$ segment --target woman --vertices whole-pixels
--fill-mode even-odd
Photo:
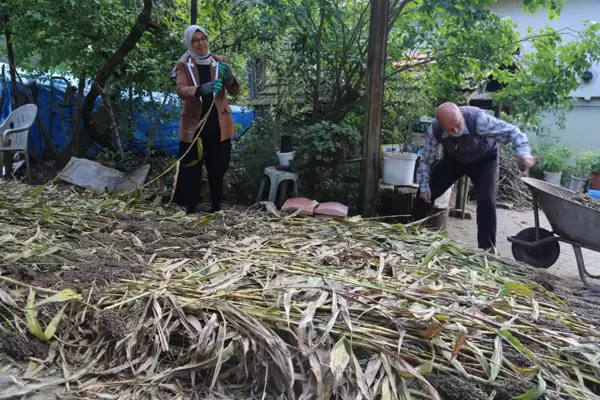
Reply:
[[[238,95],[240,87],[224,57],[211,54],[209,50],[209,38],[205,29],[193,24],[185,30],[184,36],[188,50],[179,60],[173,72],[177,83],[177,93],[183,101],[179,134],[179,158],[188,152],[181,161],[173,202],[186,208],[188,213],[194,213],[201,199],[202,164],[206,164],[212,205],[211,212],[219,212],[223,194],[223,178],[229,166],[231,151],[231,139],[235,133],[235,127],[226,94]],[[203,149],[202,159],[199,160],[197,144],[190,147],[195,138],[197,124],[210,111],[203,129],[200,133]]]

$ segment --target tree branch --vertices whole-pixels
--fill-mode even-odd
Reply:
[[[116,52],[110,57],[102,67],[97,74],[91,89],[85,98],[82,113],[83,120],[89,134],[96,139],[100,136],[96,130],[91,118],[92,113],[95,101],[101,94],[101,89],[105,88],[106,82],[117,66],[121,64],[129,53],[130,53],[142,37],[146,30],[153,30],[159,25],[152,20],[153,0],[144,0],[144,8],[138,16],[135,23],[130,32]],[[78,154],[78,156],[83,156],[83,154]]]
[[[253,40],[257,38],[260,34],[259,33],[255,33],[254,35],[247,37],[239,37],[235,39],[232,43],[225,44],[218,47],[212,50],[211,51],[216,54],[228,48],[235,47],[236,47],[247,41]]]
[[[468,57],[469,55],[462,52],[456,52],[452,53],[444,54],[442,57],[438,56],[432,56],[429,58],[412,64],[408,64],[404,67],[397,68],[395,71],[386,76],[386,80],[404,71],[412,69],[421,66],[426,65],[436,60],[436,58],[459,57]],[[558,34],[568,28],[562,30],[547,34],[533,35],[528,36],[521,39],[517,41],[511,42],[501,46],[497,47],[497,51],[505,48],[511,46],[527,41],[539,38],[553,36],[558,33]]]
[[[110,119],[110,124],[111,133],[113,134],[116,145],[121,155],[125,155],[124,154],[119,134],[118,133],[117,123],[113,112],[111,102],[109,97],[107,94],[100,86],[97,82],[94,82],[92,86],[94,90],[98,91],[103,101],[103,104],[107,111],[109,115]]]

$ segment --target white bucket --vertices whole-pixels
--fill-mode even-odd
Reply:
[[[277,152],[277,154],[279,161],[280,166],[281,166],[285,167],[290,166],[290,162],[294,159],[295,152],[291,152],[285,153]]]
[[[435,198],[434,207],[440,209],[445,209],[449,208],[449,205],[451,197],[452,192],[454,185],[453,185],[441,196],[436,199]]]
[[[545,183],[546,182],[557,186],[561,186],[560,185],[562,174],[562,172],[548,172],[544,171],[543,174]]]
[[[403,186],[414,184],[414,172],[417,155],[413,153],[383,153],[383,167],[382,180],[384,184]]]
[[[584,192],[587,185],[587,183],[589,179],[588,178],[584,178],[578,177],[572,176],[574,177],[571,177],[569,189],[570,190],[574,192],[579,192],[583,193]]]

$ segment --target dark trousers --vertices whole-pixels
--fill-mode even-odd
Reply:
[[[192,209],[200,203],[202,191],[202,165],[206,165],[212,206],[213,211],[219,208],[223,199],[224,176],[229,167],[231,154],[231,140],[227,140],[222,142],[218,140],[206,140],[202,139],[203,149],[203,157],[201,161],[192,166],[188,165],[199,158],[196,144],[182,160],[176,186],[175,194],[173,200],[177,204]],[[180,142],[179,149],[179,158],[191,147],[189,143]]]
[[[496,194],[498,163],[497,153],[495,152],[474,163],[463,163],[447,157],[442,158],[431,170],[430,179],[431,203],[428,204],[420,198],[420,191],[417,196],[412,213],[414,220],[424,219],[430,213],[435,200],[444,193],[460,178],[464,175],[468,176],[474,184],[476,193],[477,207],[478,247],[486,250],[495,247],[496,241],[496,228],[497,224],[496,213]]]

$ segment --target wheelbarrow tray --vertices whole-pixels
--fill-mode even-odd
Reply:
[[[600,249],[600,212],[580,204],[572,200],[576,193],[567,189],[539,180],[531,178],[521,178],[530,189],[532,193],[534,204],[536,200],[546,217],[554,233],[561,238],[571,242],[575,242],[589,248]]]

